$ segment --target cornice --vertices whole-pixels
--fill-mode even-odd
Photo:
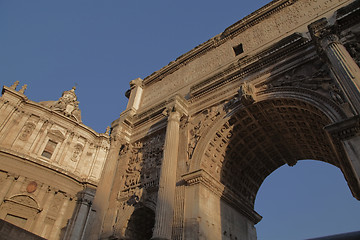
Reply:
[[[65,116],[44,106],[39,103],[29,100],[25,95],[20,93],[5,86],[4,85],[3,91],[3,93],[5,89],[7,93],[11,93],[13,95],[17,97],[21,100],[21,103],[17,105],[12,104],[11,102],[6,102],[9,104],[14,107],[14,108],[22,111],[26,114],[36,114],[30,109],[36,109],[40,111],[44,112],[44,115],[48,114],[49,115],[57,117],[55,118],[59,118],[63,121],[80,128],[84,130],[94,136],[94,137],[101,138],[109,139],[108,135],[103,133],[99,133],[87,126],[82,123],[80,123]],[[3,99],[4,103],[7,100]],[[56,121],[57,123],[62,121]]]
[[[174,72],[184,65],[203,55],[214,48],[219,46],[243,32],[247,29],[259,23],[285,7],[292,4],[299,0],[275,0],[244,18],[236,23],[225,29],[223,33],[219,34],[205,42],[199,45],[193,49],[177,58],[176,60],[171,62],[166,66],[150,75],[144,79],[143,83],[145,86],[153,83],[159,81],[168,75]]]
[[[5,155],[27,162],[31,164],[35,164],[41,168],[47,169],[56,173],[60,175],[65,176],[78,184],[85,186],[85,185],[90,186],[96,188],[98,183],[89,179],[80,178],[74,174],[53,165],[49,163],[44,162],[28,155],[22,154],[18,154],[20,153],[1,147],[0,148],[0,153],[1,155]]]
[[[174,95],[167,100],[163,101],[156,105],[152,107],[141,110],[141,108],[139,112],[132,116],[127,119],[129,123],[132,128],[136,128],[146,124],[153,123],[155,123],[155,120],[159,121],[162,117],[164,120],[166,116],[165,111],[174,107],[182,114],[188,115],[188,104],[186,99],[179,95]]]
[[[336,20],[335,24],[337,33],[338,32],[340,32],[357,24],[360,22],[360,0],[357,0],[347,6],[344,7],[339,9],[336,13]]]

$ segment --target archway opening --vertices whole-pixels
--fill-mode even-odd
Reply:
[[[208,143],[201,161],[201,168],[208,172],[211,176],[219,181],[223,187],[222,195],[220,199],[220,218],[222,239],[231,239],[230,235],[243,239],[256,239],[255,226],[262,218],[254,209],[254,205],[258,190],[267,176],[284,165],[295,166],[300,159],[315,159],[336,166],[344,172],[348,171],[347,180],[351,188],[349,177],[356,177],[349,170],[349,162],[339,142],[331,137],[323,128],[332,123],[327,115],[318,108],[313,105],[303,101],[295,99],[284,98],[267,100],[246,106],[240,106],[215,133]],[[242,222],[240,228],[232,222],[235,218]]]
[[[333,166],[319,161],[308,160],[298,161],[295,167],[282,166],[265,179],[258,192],[255,203],[255,210],[263,216],[263,219],[256,225],[258,240],[274,240],[305,239],[319,237],[341,233],[350,232],[359,230],[360,214],[360,204],[351,194],[343,175],[339,168]]]
[[[153,228],[155,223],[155,216],[154,211],[149,208],[145,207],[140,207],[135,210],[131,216],[128,222],[127,228],[125,233],[127,238],[129,239],[136,240],[150,240],[152,236],[153,232]]]

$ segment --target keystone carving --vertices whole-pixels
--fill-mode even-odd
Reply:
[[[238,97],[241,103],[245,106],[249,105],[255,102],[255,94],[254,86],[250,83],[248,83],[244,82],[240,87],[239,91],[238,92]]]

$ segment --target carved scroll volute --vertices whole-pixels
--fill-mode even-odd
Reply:
[[[246,106],[251,104],[255,102],[256,99],[255,90],[254,86],[250,83],[244,82],[240,87],[238,91],[238,97],[241,103]]]

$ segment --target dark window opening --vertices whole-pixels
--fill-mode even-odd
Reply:
[[[235,51],[235,56],[237,56],[245,51],[243,51],[243,46],[244,45],[240,44],[238,45],[234,47],[233,46],[234,53]]]
[[[49,140],[45,147],[45,148],[41,155],[46,158],[50,159],[55,150],[56,146],[57,146],[57,142],[55,142],[51,140]]]

